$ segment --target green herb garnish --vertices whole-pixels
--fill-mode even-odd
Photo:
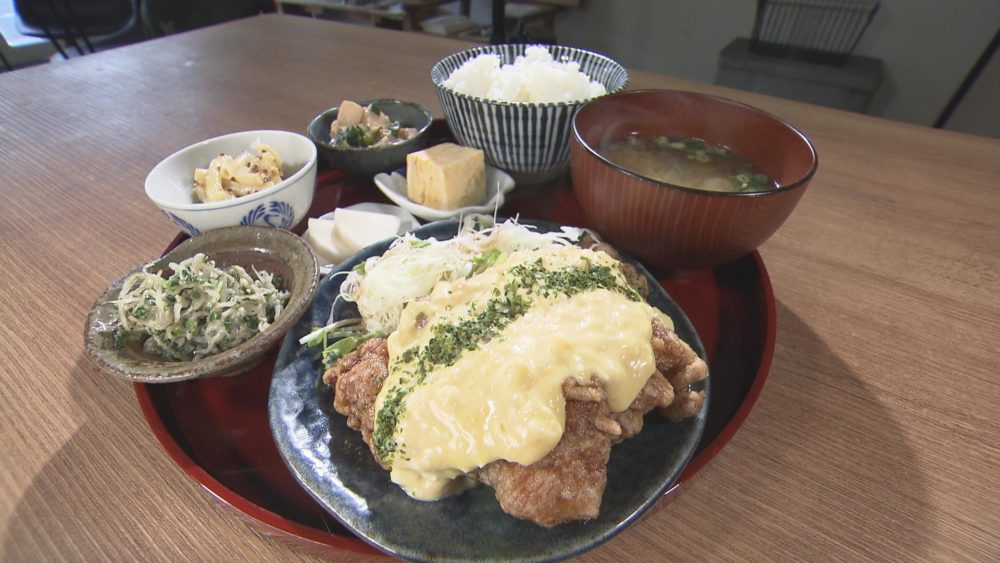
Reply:
[[[325,347],[322,353],[322,360],[325,367],[329,368],[338,360],[342,357],[353,351],[364,342],[379,335],[378,333],[367,333],[369,334],[349,336],[338,340],[334,343]]]
[[[494,249],[485,252],[473,258],[473,266],[468,277],[481,273],[496,264],[499,260],[502,254],[499,250]]]

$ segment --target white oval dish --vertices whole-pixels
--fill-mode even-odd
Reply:
[[[380,173],[374,177],[375,184],[390,200],[419,218],[426,221],[433,221],[440,220],[478,213],[492,214],[495,209],[499,209],[505,202],[505,195],[515,188],[516,184],[509,174],[486,164],[485,168],[486,178],[486,202],[481,205],[465,207],[453,210],[440,210],[418,204],[407,198],[407,187],[405,175],[395,171],[390,174]]]
[[[400,226],[397,235],[401,235],[407,232],[414,230],[420,226],[418,220],[410,213],[399,206],[381,203],[363,202],[344,208],[355,210],[386,214],[396,216],[400,221]],[[320,267],[320,273],[325,276],[337,266],[324,258],[313,249]],[[317,218],[332,221],[335,213],[331,211],[320,216]],[[308,228],[301,236],[308,243]]]

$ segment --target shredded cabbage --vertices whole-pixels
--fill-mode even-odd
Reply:
[[[571,245],[581,237],[582,230],[564,226],[560,232],[538,233],[533,226],[523,225],[512,219],[493,225],[489,216],[475,215],[465,217],[456,237],[441,242],[433,238],[422,240],[410,234],[402,235],[382,256],[369,258],[363,265],[350,272],[341,287],[340,299],[356,303],[362,317],[365,331],[389,334],[397,327],[401,313],[406,304],[429,294],[438,282],[466,278],[503,260],[504,256],[518,250],[532,250],[553,246]]]

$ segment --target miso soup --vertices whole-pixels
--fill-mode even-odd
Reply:
[[[673,136],[659,136],[653,137],[630,135],[624,139],[602,143],[598,151],[613,163],[645,177],[680,186],[711,191],[728,192],[755,192],[777,189],[778,185],[773,179],[761,172],[751,160],[723,146],[712,144],[696,138]]]

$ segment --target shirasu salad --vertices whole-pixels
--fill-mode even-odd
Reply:
[[[117,347],[131,340],[142,340],[144,350],[171,360],[186,360],[202,358],[234,347],[266,329],[281,314],[290,294],[281,288],[282,280],[272,273],[254,269],[253,276],[240,266],[234,265],[219,268],[201,252],[178,263],[172,262],[168,265],[172,273],[169,277],[144,269],[129,276],[124,282],[116,301],[119,325],[114,340]]]
[[[323,364],[329,366],[369,338],[387,335],[395,330],[402,312],[407,303],[430,294],[436,283],[470,277],[496,264],[512,252],[573,244],[580,239],[583,230],[564,226],[561,231],[542,233],[530,225],[523,225],[512,219],[496,224],[487,216],[473,215],[465,217],[455,238],[440,241],[433,238],[420,239],[408,233],[398,238],[383,255],[369,258],[344,274],[346,278],[342,284],[338,298],[357,305],[361,318],[342,319],[315,330],[300,339],[300,344],[323,347]]]

